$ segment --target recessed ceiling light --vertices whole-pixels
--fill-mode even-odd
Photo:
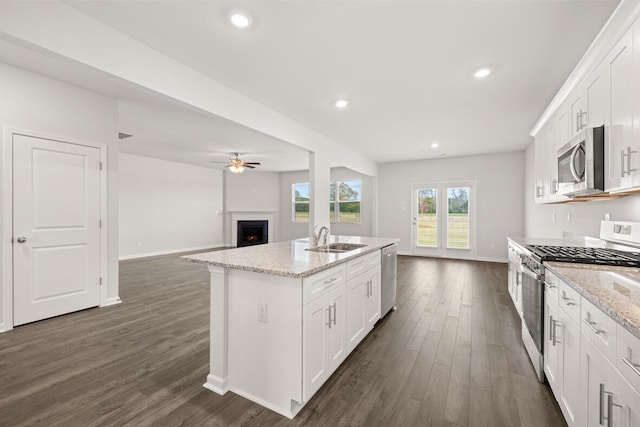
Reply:
[[[233,25],[239,28],[247,28],[251,23],[252,22],[251,17],[243,13],[238,12],[234,12],[230,17],[230,20]]]
[[[481,68],[474,73],[474,77],[479,79],[484,78],[490,75],[491,73],[491,69],[489,68]]]
[[[339,100],[335,101],[335,106],[340,109],[344,109],[345,108],[349,105],[349,101],[345,99],[337,99]]]
[[[431,144],[431,148],[433,148],[434,149],[439,147],[439,144],[436,142],[435,142]]]

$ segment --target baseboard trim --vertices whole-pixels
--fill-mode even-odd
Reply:
[[[508,263],[508,259],[498,258],[485,257],[467,258],[461,258],[441,257],[421,255],[415,255],[409,252],[398,252],[398,255],[402,255],[420,257],[438,259],[451,259],[471,261],[489,262],[502,263]]]
[[[227,379],[216,376],[212,374],[207,374],[207,382],[203,386],[203,387],[220,395],[224,395],[228,390],[228,384]]]
[[[173,254],[177,253],[219,248],[227,246],[224,244],[217,244],[215,245],[210,245],[198,247],[184,248],[162,251],[152,252],[139,254],[127,255],[119,257],[119,261],[150,257],[156,256]]]
[[[113,298],[108,298],[104,303],[99,306],[102,307],[106,307],[108,306],[120,304],[122,302],[120,298],[118,297],[111,297]]]

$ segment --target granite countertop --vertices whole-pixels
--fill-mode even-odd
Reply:
[[[640,268],[621,267],[553,262],[544,262],[545,266],[570,286],[575,289],[584,297],[634,335],[640,339]]]
[[[183,256],[184,261],[235,269],[288,277],[299,278],[306,277],[339,264],[398,242],[397,238],[384,238],[353,236],[338,236],[330,235],[330,243],[346,243],[365,244],[365,247],[342,253],[313,252],[305,250],[311,246],[308,238],[224,250]]]

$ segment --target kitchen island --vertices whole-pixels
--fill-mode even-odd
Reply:
[[[330,243],[345,243],[363,246],[356,249],[342,252],[310,251],[309,239],[303,239],[183,256],[186,261],[207,264],[211,275],[210,373],[204,386],[220,395],[231,391],[292,419],[373,327],[380,315],[381,248],[397,243],[398,239],[346,236],[330,236]]]

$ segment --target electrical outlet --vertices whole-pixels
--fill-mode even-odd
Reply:
[[[257,320],[261,322],[268,323],[268,304],[266,303],[258,303],[257,310]]]

